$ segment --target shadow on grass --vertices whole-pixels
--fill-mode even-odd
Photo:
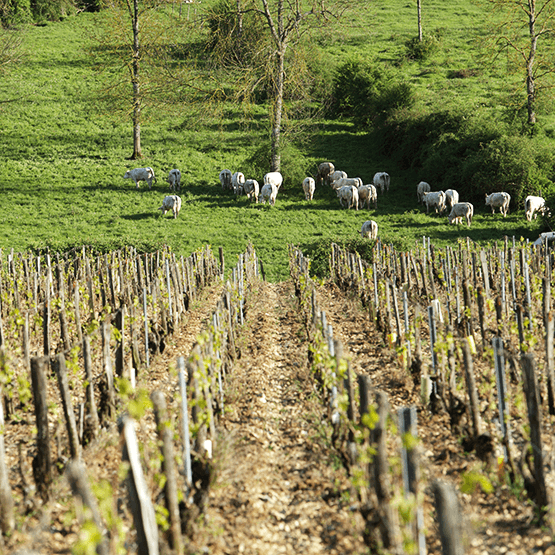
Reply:
[[[125,220],[136,221],[154,219],[160,219],[160,212],[156,213],[157,212],[144,212],[146,213],[128,214],[119,216]]]

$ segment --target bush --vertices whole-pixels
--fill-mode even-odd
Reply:
[[[32,12],[35,22],[40,23],[47,21],[58,21],[67,16],[75,14],[76,9],[73,0],[58,0],[54,1],[50,0],[31,0],[31,6]]]
[[[294,190],[297,194],[304,178],[311,175],[310,171],[314,166],[314,162],[305,157],[300,150],[291,143],[286,143],[282,145],[281,156],[281,168],[280,172],[283,176],[283,185],[280,192]],[[249,175],[259,176],[260,186],[262,186],[262,179],[264,175],[270,171],[270,140],[262,141],[256,151],[245,161],[245,168]]]
[[[333,80],[333,98],[330,113],[332,117],[349,117],[358,125],[368,126],[372,124],[379,125],[398,109],[412,106],[415,99],[412,87],[382,65],[373,65],[357,60],[349,60],[337,68]]]
[[[421,42],[418,37],[416,37],[410,39],[405,42],[405,55],[406,59],[411,60],[424,61],[439,50],[440,42],[438,37],[434,35],[424,35]]]
[[[551,189],[555,159],[548,144],[543,145],[527,135],[521,135],[511,127],[463,108],[456,108],[435,113],[415,114],[390,119],[381,129],[372,131],[371,143],[383,154],[389,157],[402,168],[416,170],[415,183],[420,179],[429,182],[433,190],[456,188],[466,201],[482,202],[486,193],[505,191],[511,194],[513,205],[521,206],[527,194],[541,194]]]
[[[30,0],[7,0],[4,2],[0,2],[0,19],[2,26],[7,27],[27,23],[31,21],[31,5]]]
[[[311,275],[323,279],[330,276],[329,265],[329,258],[331,254],[331,244],[335,243],[352,253],[358,253],[362,259],[370,264],[373,262],[374,250],[377,241],[360,238],[351,239],[343,241],[329,239],[331,238],[322,239],[314,243],[303,245],[301,249],[304,255],[310,258],[311,263],[310,270]]]

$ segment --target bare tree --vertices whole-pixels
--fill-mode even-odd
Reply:
[[[260,0],[262,7],[262,11],[271,34],[274,48],[271,57],[273,65],[274,82],[272,94],[270,114],[271,130],[271,171],[279,171],[281,162],[281,131],[283,112],[284,90],[286,75],[286,53],[289,46],[298,42],[304,31],[308,29],[307,20],[312,19],[321,24],[332,17],[339,16],[338,12],[333,13],[325,7],[324,0],[318,2],[304,3],[299,0],[274,0],[271,6],[269,0]]]
[[[536,119],[538,92],[547,86],[547,77],[555,72],[553,61],[554,47],[546,39],[554,34],[555,12],[555,0],[487,0],[494,7],[493,16],[497,18],[496,23],[492,26],[496,56],[503,52],[507,52],[509,63],[512,69],[522,72],[524,79],[526,94],[527,125],[535,125]],[[540,41],[543,41],[540,49]]]
[[[284,117],[284,100],[288,94],[290,98],[307,98],[307,88],[300,85],[308,79],[307,63],[303,61],[303,39],[306,33],[315,33],[333,23],[337,23],[342,13],[352,4],[352,0],[334,0],[332,9],[328,9],[323,0],[237,0],[232,5],[231,1],[221,3],[218,9],[209,14],[209,25],[212,31],[211,49],[215,68],[225,66],[227,72],[235,72],[240,76],[234,80],[238,85],[235,100],[245,105],[254,97],[256,91],[264,90],[268,99],[270,130],[270,164],[272,172],[281,170],[282,128]],[[231,13],[236,9],[239,13]]]
[[[106,110],[113,114],[118,113],[132,120],[133,142],[133,153],[129,158],[134,160],[142,158],[141,127],[145,120],[144,109],[161,103],[156,97],[157,93],[164,88],[161,65],[161,53],[168,40],[169,28],[175,32],[181,24],[176,16],[170,26],[168,19],[173,12],[158,9],[168,3],[163,0],[106,0],[105,9],[108,13],[107,23],[97,38],[98,51],[103,55],[97,56],[99,71],[106,76],[102,99],[107,105]],[[117,71],[110,70],[117,67]]]

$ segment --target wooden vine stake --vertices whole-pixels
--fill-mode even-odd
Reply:
[[[498,337],[494,337],[492,341],[494,353],[494,358],[498,396],[499,418],[503,437],[504,453],[504,462],[507,463],[513,474],[513,469],[511,449],[511,437],[509,421],[510,416],[507,398],[507,390],[504,365],[504,353],[502,340]]]
[[[14,503],[8,478],[8,469],[6,465],[4,442],[4,420],[2,388],[0,384],[0,529],[3,535],[9,535],[13,530],[15,526],[14,511]],[[1,535],[0,537],[0,547],[2,547]]]
[[[399,427],[402,440],[402,449],[401,453],[403,481],[404,485],[405,496],[413,495],[416,501],[416,511],[414,527],[414,536],[417,542],[419,555],[426,555],[426,547],[424,529],[424,520],[422,508],[418,498],[420,473],[418,451],[416,440],[417,434],[417,424],[416,407],[405,407],[398,410]]]
[[[162,471],[166,479],[164,490],[165,504],[169,514],[170,528],[170,545],[175,552],[179,555],[183,552],[181,537],[181,524],[179,511],[178,490],[175,467],[172,437],[172,432],[168,415],[166,403],[164,396],[160,391],[154,391],[151,395],[151,399],[153,403],[158,435],[162,456]]]
[[[546,366],[547,376],[548,398],[549,413],[555,416],[555,372],[554,341],[554,332],[555,328],[553,314],[550,310],[546,316],[545,328],[546,352]]]
[[[52,467],[50,449],[50,435],[48,425],[48,409],[46,393],[47,389],[46,379],[44,367],[49,358],[46,357],[33,357],[31,360],[31,378],[37,429],[37,453],[33,461],[33,471],[37,492],[45,502],[48,500],[50,487],[52,480]]]
[[[377,501],[377,506],[372,507],[371,504],[362,512],[367,522],[367,526],[377,525],[380,533],[383,546],[385,550],[389,550],[393,553],[401,552],[400,547],[401,543],[399,526],[391,505],[390,485],[388,475],[388,468],[386,442],[386,422],[389,412],[389,404],[386,393],[379,391],[374,391],[377,416],[374,427],[370,431],[370,443],[376,452],[368,467],[370,482],[374,489]],[[359,376],[360,400],[361,404],[360,410],[361,416],[369,413],[370,387],[370,380],[368,376]],[[378,522],[373,519],[377,518]]]
[[[126,414],[120,423],[121,431],[124,441],[122,459],[129,462],[129,469],[126,480],[129,496],[130,506],[137,535],[137,555],[158,555],[159,551],[158,542],[158,533],[154,508],[148,491],[141,464],[138,443],[135,431],[135,425],[133,419]]]
[[[535,502],[538,510],[543,518],[550,514],[550,510],[544,471],[544,459],[542,447],[541,431],[542,421],[539,390],[536,375],[535,362],[532,354],[524,354],[521,358],[521,366],[523,373],[524,391],[527,401],[529,425],[530,425],[530,441],[532,450],[534,470],[535,490]],[[553,530],[553,521],[548,523]]]
[[[443,555],[464,555],[464,551],[462,537],[462,523],[460,505],[454,487],[447,483],[437,480],[432,485],[439,524],[439,528]]]
[[[74,460],[68,464],[66,474],[73,496],[79,499],[81,506],[87,507],[90,514],[90,518],[102,535],[102,540],[96,546],[96,552],[100,555],[109,555],[110,552],[105,527],[101,518],[96,499],[90,488],[86,474],[86,467],[82,462]]]
[[[52,361],[52,366],[57,376],[59,388],[61,396],[69,440],[71,459],[77,460],[81,458],[81,445],[79,441],[78,433],[70,393],[65,359],[63,354],[58,354]]]
[[[94,395],[94,386],[91,354],[90,339],[88,336],[84,336],[83,341],[83,356],[85,372],[86,386],[86,405],[85,403],[86,410],[85,421],[86,421],[84,437],[88,440],[94,439],[98,434],[100,424]]]

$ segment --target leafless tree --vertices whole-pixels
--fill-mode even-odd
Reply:
[[[494,20],[492,27],[492,35],[495,41],[494,53],[497,57],[502,52],[507,52],[510,68],[522,73],[526,92],[527,123],[531,126],[536,123],[537,102],[539,92],[549,86],[548,77],[555,72],[555,66],[553,62],[554,49],[552,40],[547,40],[549,36],[553,38],[555,18],[555,0],[487,0],[488,4],[493,7],[492,16]]]
[[[145,119],[144,109],[156,105],[156,92],[163,89],[162,70],[158,67],[161,63],[159,55],[168,40],[169,29],[176,31],[181,23],[170,25],[167,19],[173,12],[161,14],[158,9],[168,3],[163,0],[106,0],[104,9],[108,12],[107,23],[97,37],[96,45],[97,49],[96,55],[98,70],[106,77],[101,98],[107,105],[106,110],[112,113],[120,113],[131,119],[133,134],[133,153],[129,158],[134,160],[142,158],[141,133],[141,126]],[[118,71],[109,71],[116,67]],[[175,22],[179,16],[175,15]]]
[[[299,0],[260,0],[262,7],[262,12],[265,19],[273,41],[273,50],[270,55],[274,81],[272,93],[270,117],[271,125],[271,171],[279,171],[281,162],[281,132],[283,112],[284,90],[286,78],[286,55],[288,47],[297,43],[302,35],[309,27],[308,23],[311,19],[313,24],[323,24],[331,18],[336,18],[344,7],[341,3],[336,4],[335,10],[331,11],[325,5],[324,0],[309,2],[303,2]]]

